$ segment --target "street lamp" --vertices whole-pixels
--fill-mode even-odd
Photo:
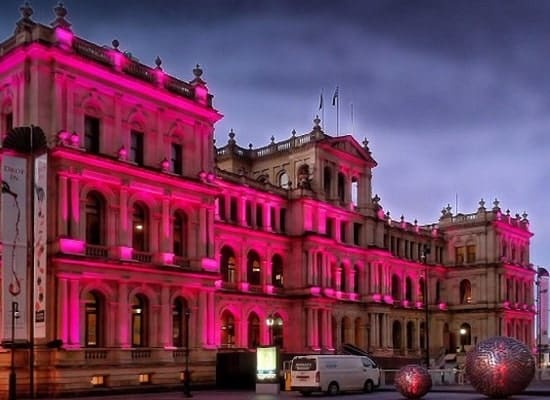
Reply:
[[[9,379],[9,400],[16,400],[16,380],[15,357],[15,320],[19,318],[18,302],[12,301],[12,307],[11,330],[11,361]]]
[[[184,311],[185,321],[185,360],[184,383],[184,397],[188,398],[193,397],[190,391],[190,382],[189,359],[189,351],[190,353],[189,344],[189,320],[191,312],[187,306]]]
[[[430,353],[429,330],[429,299],[428,297],[429,291],[428,287],[429,283],[429,274],[427,261],[427,257],[430,253],[430,247],[424,244],[422,252],[421,259],[424,265],[425,271],[424,295],[425,309],[425,326],[426,348],[426,358],[425,360],[426,364],[426,368],[430,368]]]
[[[465,352],[465,348],[464,345],[465,341],[465,337],[467,333],[467,329],[463,327],[464,328],[460,328],[459,333],[460,333],[461,343],[461,352]]]
[[[273,326],[275,322],[275,320],[272,313],[267,317],[266,322],[267,327],[268,325],[269,344],[270,345],[274,344],[273,343],[273,339],[272,334]]]

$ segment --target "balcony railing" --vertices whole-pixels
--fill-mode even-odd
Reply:
[[[145,263],[151,263],[152,259],[152,254],[148,252],[135,251],[135,249],[132,254],[132,258],[136,261],[142,262]]]
[[[108,248],[109,247],[105,246],[86,244],[86,247],[85,252],[87,256],[94,257],[98,257],[107,258],[108,256]]]

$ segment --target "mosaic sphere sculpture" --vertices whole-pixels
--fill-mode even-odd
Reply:
[[[428,371],[425,367],[418,365],[411,365],[413,364],[402,367],[396,374],[394,380],[395,387],[406,399],[418,399],[422,397],[431,389],[432,385],[431,377]]]
[[[528,347],[515,339],[508,337],[497,336],[480,341],[466,356],[465,373],[474,389],[480,393],[492,398],[502,398],[521,393],[531,382],[535,374],[535,360]]]

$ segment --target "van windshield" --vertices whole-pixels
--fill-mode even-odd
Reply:
[[[316,369],[316,359],[311,358],[307,358],[303,357],[305,358],[297,358],[293,360],[292,365],[292,370],[295,371],[315,371]]]

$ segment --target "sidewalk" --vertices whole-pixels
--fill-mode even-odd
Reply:
[[[537,381],[533,380],[529,386],[522,392],[523,395],[544,396],[550,397],[550,381]],[[440,385],[433,385],[430,392],[441,392],[458,393],[462,392],[467,393],[477,393],[473,387],[469,384],[460,385],[456,384],[449,384],[447,385],[444,384]],[[395,386],[389,384],[387,385],[383,385],[376,390],[383,391],[396,391]]]

